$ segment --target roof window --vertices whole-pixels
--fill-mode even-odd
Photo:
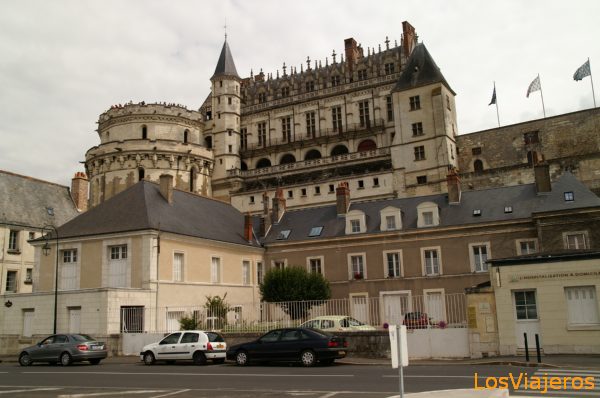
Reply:
[[[513,211],[513,210],[512,206],[505,206],[504,209],[504,213],[512,213]]]
[[[473,216],[481,216],[481,210],[479,209],[474,209],[473,212]]]
[[[574,193],[571,191],[567,191],[569,192],[564,192],[564,200],[568,202],[569,201],[574,201]]]
[[[312,227],[310,231],[308,236],[311,237],[320,236],[323,229],[323,226],[318,226],[316,227]]]
[[[279,235],[277,236],[277,240],[284,240],[288,239],[289,236],[291,232],[291,230],[287,229],[289,230],[284,230],[280,231]]]

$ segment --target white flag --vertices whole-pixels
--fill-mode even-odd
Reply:
[[[527,92],[526,97],[529,97],[530,93],[541,90],[541,85],[539,76],[537,76],[531,83],[528,88]]]

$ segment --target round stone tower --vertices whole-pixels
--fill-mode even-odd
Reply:
[[[100,144],[88,150],[86,154],[85,165],[90,182],[89,205],[93,207],[139,181],[144,179],[158,182],[161,174],[171,174],[176,188],[208,196],[212,195],[211,176],[213,164],[213,152],[205,146],[203,117],[200,112],[189,110],[182,106],[171,104],[149,104],[143,103],[114,106],[99,116],[97,132],[100,138]]]

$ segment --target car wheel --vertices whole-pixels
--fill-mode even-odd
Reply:
[[[19,364],[22,366],[29,366],[32,364],[32,360],[29,354],[25,352],[19,356]]]
[[[245,366],[249,364],[249,357],[247,353],[247,352],[242,350],[237,352],[235,358],[236,364],[240,366]]]
[[[194,353],[193,358],[193,363],[196,365],[205,365],[207,361],[206,362],[206,357],[203,352],[198,351]]]
[[[59,360],[61,365],[63,366],[67,366],[71,364],[72,360],[72,359],[71,355],[67,352],[64,352],[60,355]]]
[[[90,364],[94,365],[98,365],[100,363],[101,359],[91,359],[89,360]]]
[[[315,353],[311,350],[306,350],[301,353],[300,358],[301,362],[303,366],[308,367],[314,366],[317,360],[316,357]]]
[[[222,364],[226,361],[225,360],[224,358],[216,358],[218,359],[214,359],[211,361],[215,364]]]
[[[155,358],[152,352],[148,351],[149,352],[144,353],[143,360],[144,364],[147,365],[153,365],[155,362]]]
[[[334,359],[323,359],[325,360],[320,360],[320,363],[324,365],[332,365],[334,363]]]

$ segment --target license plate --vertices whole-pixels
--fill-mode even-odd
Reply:
[[[216,347],[217,349],[221,349],[224,348],[224,345],[222,344],[217,344]]]
[[[92,347],[91,345],[91,350],[102,350],[104,347],[100,345],[93,345]]]
[[[339,351],[339,353],[338,351],[339,355],[344,355],[347,353],[344,351]]]

